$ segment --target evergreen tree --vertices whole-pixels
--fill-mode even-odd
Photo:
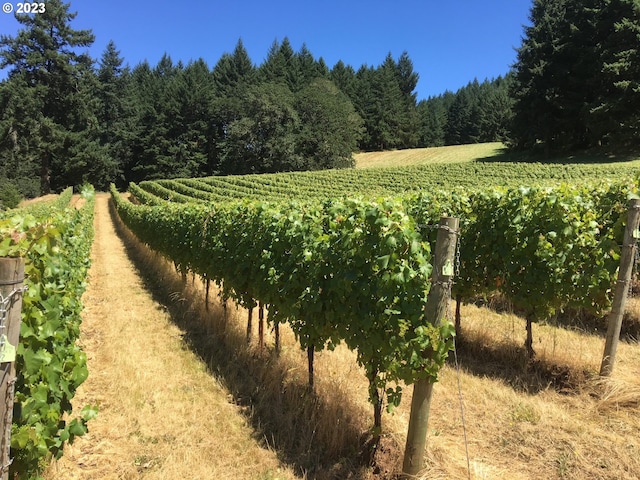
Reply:
[[[50,0],[44,13],[32,14],[16,14],[16,20],[25,27],[14,37],[0,36],[0,68],[10,68],[8,81],[3,93],[3,129],[9,134],[10,142],[3,141],[0,159],[5,169],[8,163],[14,163],[17,152],[29,162],[29,176],[40,178],[40,189],[43,194],[91,178],[83,178],[83,170],[90,164],[104,160],[104,156],[96,151],[97,145],[87,133],[87,125],[96,126],[95,112],[91,111],[92,102],[92,60],[87,54],[77,53],[76,49],[90,46],[95,39],[90,30],[75,30],[69,25],[77,14],[69,12],[69,4],[64,4],[59,0]]]
[[[151,72],[149,91],[143,93],[143,97],[149,104],[144,111],[146,114],[142,123],[144,130],[141,136],[144,143],[144,157],[143,179],[173,178],[180,175],[181,171],[176,171],[176,164],[175,160],[178,137],[182,129],[177,120],[180,110],[182,100],[176,92],[174,86],[184,69],[183,64],[175,64],[170,56],[165,53]]]
[[[398,83],[403,96],[410,106],[415,106],[416,100],[416,95],[415,91],[420,76],[413,69],[413,63],[410,59],[408,54],[405,50],[398,59],[396,68],[398,73]]]
[[[304,43],[300,50],[295,55],[295,63],[297,66],[297,76],[293,91],[296,92],[308,85],[312,83],[315,79],[325,77],[327,76],[326,66],[323,67],[320,62],[316,61],[310,51]]]
[[[417,111],[420,121],[420,135],[418,147],[436,147],[445,145],[445,129],[447,122],[449,109],[455,98],[455,94],[447,90],[445,93],[419,102],[417,106]]]
[[[202,58],[187,65],[175,64],[166,53],[152,70],[146,62],[134,67],[131,76],[131,98],[136,110],[136,133],[131,147],[132,160],[127,169],[126,175],[129,180],[136,181],[160,178],[191,177],[212,174],[217,165],[217,159],[214,110],[215,80]]]
[[[404,51],[399,58],[396,66],[399,88],[401,92],[403,112],[398,131],[399,139],[399,148],[413,148],[417,146],[419,142],[419,138],[420,122],[417,107],[416,98],[417,94],[415,91],[420,76],[414,71],[412,62],[409,57],[408,53]]]
[[[402,146],[401,133],[405,112],[403,97],[398,78],[397,64],[389,52],[382,65],[375,71],[372,88],[374,100],[372,107],[369,124],[372,131],[372,146],[380,150],[398,148]]]
[[[307,86],[296,95],[296,108],[301,124],[300,131],[297,136],[297,150],[305,162],[305,169],[319,169],[352,167],[356,165],[352,155],[357,149],[359,136],[362,132],[362,120],[356,112],[350,100],[330,80],[319,78]]]
[[[295,91],[298,85],[299,69],[298,60],[289,41],[288,37],[285,37],[280,45],[276,39],[272,44],[265,60],[260,66],[258,70],[258,79],[260,83],[268,83],[280,82],[286,84],[290,90]]]
[[[500,77],[491,81],[486,80],[480,85],[478,101],[478,129],[479,133],[478,142],[495,142],[499,141],[503,142],[507,141],[512,120],[512,115],[513,103],[509,93],[509,86],[512,81],[511,74],[504,77]]]
[[[99,185],[94,185],[98,188],[108,188],[109,182],[116,182],[120,188],[126,186],[123,175],[125,164],[130,161],[131,155],[129,147],[134,123],[132,106],[127,95],[130,72],[123,65],[124,61],[116,47],[114,41],[109,41],[100,61],[97,76],[99,84],[96,90],[96,95],[98,102],[97,119],[100,126],[99,137],[100,145],[104,147],[110,172]]]
[[[162,88],[159,81],[159,77],[155,75],[148,62],[144,61],[134,67],[131,73],[130,86],[128,93],[131,102],[134,108],[134,128],[129,147],[131,151],[130,161],[125,164],[125,177],[127,181],[139,182],[146,179],[157,177],[155,164],[157,151],[156,142],[156,137],[165,133],[155,131],[160,114],[159,109],[159,103],[162,92]]]
[[[449,109],[447,117],[447,123],[445,127],[445,139],[446,145],[454,145],[478,143],[480,138],[479,121],[479,105],[480,85],[476,78],[466,86],[458,90],[455,96],[455,99]]]
[[[359,115],[363,118],[366,130],[359,147],[364,150],[374,150],[400,148],[411,148],[417,146],[420,138],[420,120],[416,107],[416,94],[414,90],[419,77],[413,70],[413,65],[405,51],[397,63],[389,53],[382,64],[376,68],[363,65],[355,75],[355,82],[352,78],[352,69],[338,61],[330,76],[342,90],[348,93]]]
[[[304,160],[296,150],[296,133],[300,127],[300,120],[294,106],[294,97],[286,84],[279,82],[267,82],[247,88],[242,117],[228,124],[226,135],[221,145],[221,159],[220,172],[227,174],[266,173],[301,170],[305,167]]]
[[[210,120],[212,115],[214,94],[214,84],[213,79],[204,60],[200,59],[190,63],[171,80],[167,86],[164,98],[165,102],[174,108],[167,113],[171,115],[170,126],[167,133],[170,142],[166,155],[159,159],[159,171],[165,178],[178,177],[194,177],[208,175],[213,172],[214,158],[214,137]]]
[[[240,119],[243,114],[243,104],[247,97],[246,90],[257,82],[257,71],[240,38],[232,54],[223,54],[213,69],[212,74],[214,85],[214,95],[210,123],[212,127],[211,164],[212,171],[220,169],[221,155],[220,147],[224,141],[231,123]]]
[[[360,148],[366,150],[381,150],[397,148],[401,145],[399,133],[403,119],[403,109],[402,93],[399,87],[396,62],[389,53],[382,65],[375,69],[363,66],[357,73],[358,84],[356,92],[356,105],[359,113],[364,120],[367,134]]]
[[[236,90],[239,86],[252,84],[255,81],[256,69],[249,56],[245,48],[241,39],[239,39],[232,54],[223,54],[213,69],[212,73],[214,80],[216,91],[216,95],[220,97],[231,96],[238,94]]]
[[[373,88],[373,79],[376,73],[373,67],[362,65],[356,73],[353,91],[352,101],[357,112],[363,120],[365,130],[361,138],[359,146],[359,150],[376,150],[378,147],[373,139],[376,119],[375,116],[375,104],[376,100]]]
[[[323,57],[319,57],[317,61],[316,62],[316,69],[318,73],[317,77],[328,78],[329,78],[330,72],[330,71]]]
[[[597,146],[616,138],[628,143],[637,140],[637,87],[637,74],[639,70],[638,42],[640,3],[636,0],[535,0],[530,14],[531,26],[526,28],[522,45],[518,51],[512,94],[515,100],[513,129],[511,133],[513,145],[520,148],[531,148],[542,143],[547,151]]]
[[[40,99],[31,92],[27,81],[18,74],[14,74],[14,78],[0,83],[0,179],[6,179],[4,185],[12,185],[22,196],[35,197],[41,194],[40,175],[41,169],[38,146],[35,142],[36,138],[29,136],[28,132],[36,132],[40,125],[38,112],[41,104]]]
[[[330,73],[329,78],[336,86],[354,102],[356,94],[356,71],[349,65],[345,65],[343,61],[341,60],[335,64]]]
[[[601,18],[600,27],[603,31],[602,58],[602,67],[603,79],[602,94],[594,106],[592,122],[593,128],[602,133],[603,139],[623,148],[640,144],[640,2],[636,0],[610,0]]]
[[[513,139],[521,149],[532,148],[541,140],[549,150],[557,136],[556,125],[560,113],[556,100],[558,93],[553,78],[559,74],[553,70],[558,67],[554,63],[555,50],[560,46],[559,29],[558,24],[564,21],[565,11],[564,0],[534,0],[529,17],[532,26],[526,27],[522,46],[518,50],[517,61],[515,65],[515,80],[513,88],[514,103],[514,120],[512,132]]]

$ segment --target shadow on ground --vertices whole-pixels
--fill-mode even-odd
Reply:
[[[461,367],[471,374],[481,377],[487,377],[501,380],[518,392],[530,394],[535,394],[548,389],[553,389],[564,394],[577,394],[589,379],[593,377],[593,372],[547,362],[535,359],[528,359],[524,345],[502,343],[495,345],[488,345],[476,339],[472,335],[466,335],[463,329],[463,334],[456,341],[458,363]],[[451,365],[455,362],[454,357],[450,354],[449,361]]]
[[[317,480],[360,479],[384,480],[396,478],[400,449],[391,438],[384,437],[378,447],[374,449],[371,436],[350,409],[348,400],[330,395],[320,395],[309,389],[304,374],[298,379],[291,376],[292,366],[281,359],[271,347],[260,348],[247,345],[245,329],[227,320],[228,314],[216,300],[210,307],[205,305],[203,292],[193,286],[197,283],[190,278],[185,281],[166,260],[143,245],[123,226],[110,201],[110,211],[116,229],[147,288],[157,302],[167,309],[172,319],[182,330],[185,344],[208,365],[212,373],[231,393],[231,401],[238,405],[255,432],[255,437],[266,447],[275,451],[282,462],[292,466],[301,478]]]
[[[499,149],[496,155],[476,159],[477,162],[494,163],[524,162],[529,163],[560,164],[610,164],[635,160],[639,158],[638,152],[628,152],[622,151],[614,153],[601,148],[597,148],[586,150],[581,150],[570,152],[559,152],[547,154],[542,150],[519,151],[511,150],[506,147]]]

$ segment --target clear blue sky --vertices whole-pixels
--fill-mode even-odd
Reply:
[[[154,66],[166,51],[175,62],[203,58],[212,68],[224,52],[232,52],[240,37],[256,66],[263,62],[273,41],[288,37],[295,51],[305,43],[316,59],[322,56],[330,69],[339,59],[357,69],[364,64],[374,66],[381,64],[389,51],[396,60],[403,51],[407,51],[420,78],[417,90],[419,100],[448,90],[455,91],[475,78],[482,80],[504,75],[516,59],[515,48],[520,45],[524,25],[528,24],[528,15],[532,0],[339,0],[192,0],[188,2],[160,0],[71,0],[71,10],[79,13],[71,25],[77,29],[91,29],[97,38],[89,53],[98,60],[109,41],[113,40],[126,63],[133,66],[146,59]],[[20,26],[12,14],[0,13],[0,33],[14,36]],[[18,0],[0,0],[11,5],[17,9]],[[7,72],[0,72],[0,78],[4,78]]]

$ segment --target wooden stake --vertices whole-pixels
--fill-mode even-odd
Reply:
[[[434,325],[438,326],[446,316],[450,294],[450,282],[454,273],[444,266],[448,264],[452,266],[455,253],[457,232],[459,223],[458,218],[442,217],[440,223],[436,243],[431,287],[427,299],[425,310],[425,320]],[[403,478],[415,478],[424,467],[424,456],[426,445],[430,404],[434,385],[431,379],[423,379],[417,381],[414,385],[411,408],[403,465]]]
[[[308,372],[308,385],[310,390],[314,390],[314,345],[309,345],[307,348]]]
[[[210,280],[211,279],[207,278],[205,284],[205,307],[206,311],[209,311],[209,307],[210,287]]]
[[[250,343],[251,339],[252,327],[253,312],[254,308],[250,307],[248,310],[248,316],[246,334],[246,343]]]
[[[608,318],[608,326],[604,352],[600,372],[600,376],[610,376],[614,366],[617,348],[619,341],[620,333],[635,257],[638,228],[640,221],[640,199],[632,199],[629,203],[629,209],[627,215],[627,220],[622,249],[618,277],[614,294],[612,309]]]
[[[2,356],[0,364],[1,377],[0,390],[0,420],[2,424],[0,442],[0,480],[8,480],[8,466],[10,462],[10,444],[14,397],[14,388],[16,376],[15,357],[15,350],[18,346],[21,320],[22,295],[21,290],[24,278],[24,258],[0,258],[0,326],[0,334],[5,336],[2,351]]]
[[[262,303],[263,302],[259,302],[258,309],[259,307],[258,315],[259,319],[258,332],[258,340],[259,348],[263,349],[264,345],[264,307]]]
[[[455,319],[455,325],[456,339],[460,339],[462,334],[461,329],[461,308],[462,298],[460,294],[456,295]]]

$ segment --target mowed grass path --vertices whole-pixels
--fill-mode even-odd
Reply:
[[[394,150],[378,152],[367,152],[355,154],[356,168],[405,166],[410,165],[435,164],[464,162],[494,157],[503,151],[504,145],[500,142],[475,144],[399,150]]]
[[[560,163],[565,164],[575,163],[582,164],[601,164],[622,163],[627,164],[631,167],[640,167],[640,153],[614,155],[593,151],[570,155],[559,155],[547,159],[540,155],[507,151],[505,145],[499,142],[487,143],[398,150],[393,150],[378,152],[365,152],[354,154],[357,168],[386,167],[396,167],[414,165],[461,163],[476,161],[509,162],[527,161],[554,164]]]
[[[277,455],[260,441],[225,386],[209,372],[207,365],[183,341],[184,332],[172,322],[166,307],[154,299],[126,252],[124,243],[116,234],[108,209],[109,194],[97,194],[94,224],[95,234],[88,288],[83,298],[84,306],[81,341],[87,356],[90,374],[74,400],[74,413],[88,403],[99,406],[99,416],[89,424],[89,433],[66,446],[63,458],[52,464],[45,476],[46,480],[192,479],[197,480],[224,479],[274,479],[287,480],[296,478],[292,471],[278,460]]]

